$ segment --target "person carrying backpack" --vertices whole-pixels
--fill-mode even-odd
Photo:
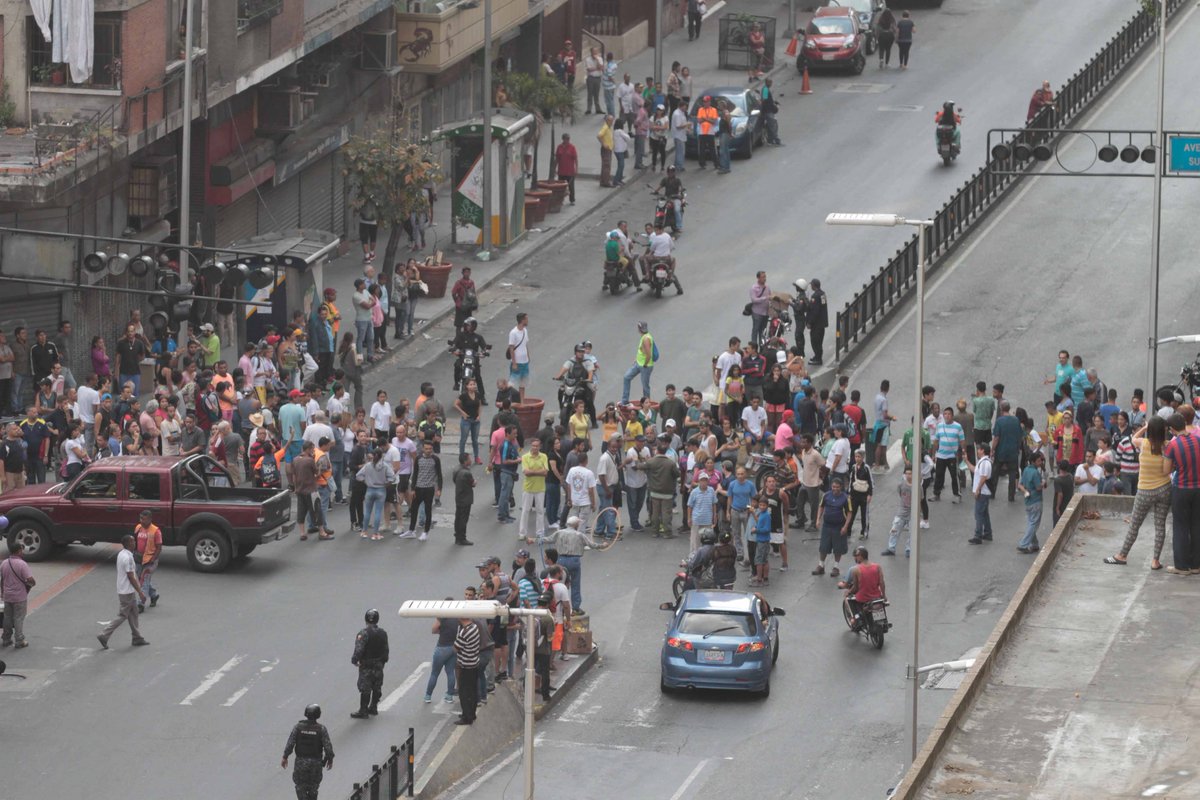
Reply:
[[[648,323],[640,320],[636,325],[640,335],[639,343],[635,355],[635,363],[626,372],[623,377],[623,387],[621,404],[626,406],[629,402],[632,379],[640,374],[643,398],[651,396],[650,381],[651,374],[659,358],[659,352],[653,338],[648,331]]]

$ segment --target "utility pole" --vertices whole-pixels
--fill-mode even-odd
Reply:
[[[663,79],[663,69],[662,46],[663,35],[662,31],[663,25],[663,0],[655,0],[655,31],[654,54],[654,79],[657,83],[661,83]]]
[[[492,106],[492,24],[491,17],[492,5],[491,0],[484,0],[484,54],[482,160],[482,244],[475,257],[481,261],[490,261],[490,249],[492,245],[492,223],[491,219],[492,191],[492,143],[491,128]]]
[[[1160,243],[1161,237],[1163,172],[1166,166],[1167,150],[1164,138],[1164,110],[1167,0],[1160,0],[1157,10],[1159,24],[1158,39],[1158,74],[1155,148],[1156,152],[1152,210],[1151,260],[1149,284],[1147,384],[1145,388],[1145,395],[1149,400],[1148,408],[1153,412],[1156,392],[1160,267]]]
[[[190,254],[190,209],[193,83],[193,0],[185,0],[184,67],[182,113],[183,111],[180,176],[179,218],[180,222],[179,245],[184,252]],[[184,352],[189,338],[188,322],[186,316],[180,323],[177,345],[180,353]],[[189,283],[187,274],[190,258],[184,257],[179,259],[180,283]]]

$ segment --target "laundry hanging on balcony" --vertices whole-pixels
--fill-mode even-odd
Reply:
[[[47,42],[53,41],[50,27],[51,17],[51,0],[30,0],[33,15],[44,40]]]
[[[93,65],[94,29],[94,0],[52,0],[52,49],[51,60],[57,63],[64,62],[69,66],[71,82],[78,84],[84,83],[91,78]]]

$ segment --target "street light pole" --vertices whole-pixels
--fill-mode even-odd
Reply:
[[[661,83],[663,79],[663,69],[662,46],[663,35],[662,31],[663,21],[663,0],[655,0],[655,31],[654,54],[654,79],[656,83]]]
[[[480,261],[489,261],[492,242],[491,198],[492,192],[492,157],[491,112],[493,99],[492,94],[492,22],[491,17],[492,5],[491,0],[484,0],[484,54],[482,160],[482,224],[481,228],[482,240],[480,249],[475,256]]]
[[[1167,0],[1159,0],[1157,11],[1159,20],[1158,43],[1158,73],[1155,150],[1156,154],[1153,194],[1150,277],[1148,294],[1149,298],[1148,321],[1149,333],[1146,396],[1151,398],[1149,409],[1153,412],[1156,388],[1158,327],[1163,172],[1166,166],[1167,153],[1164,138],[1164,110]]]
[[[179,235],[179,244],[190,257],[190,228],[191,159],[192,141],[193,67],[192,51],[193,11],[193,0],[185,0],[184,66],[182,110],[180,182],[179,213],[180,226]],[[188,322],[186,316],[180,323],[176,346],[181,354],[185,351],[189,337]],[[185,260],[180,259],[180,282],[188,283],[186,271],[188,266]]]
[[[898,215],[890,214],[834,213],[827,216],[826,225],[886,226],[910,225],[918,228],[918,262],[916,268],[916,289],[917,299],[915,340],[913,437],[912,488],[914,495],[919,496],[922,479],[921,471],[924,457],[922,436],[923,338],[925,291],[926,233],[933,220],[907,219]],[[920,513],[915,525],[910,522],[911,553],[910,564],[911,646],[911,661],[906,668],[906,676],[910,681],[908,703],[908,726],[910,749],[910,764],[915,761],[918,747],[918,714],[920,619]]]

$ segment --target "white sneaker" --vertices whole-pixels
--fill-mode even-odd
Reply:
[[[423,542],[427,541],[428,537],[427,533],[423,531],[422,531],[418,538],[419,541]]]
[[[556,522],[552,522],[547,525],[548,529],[552,531],[558,530],[559,526]]]
[[[929,525],[928,521],[924,520],[920,521],[919,526],[922,529],[929,529]]]
[[[411,539],[416,538],[416,534],[414,530],[409,530],[398,534],[398,538],[405,539]]]

